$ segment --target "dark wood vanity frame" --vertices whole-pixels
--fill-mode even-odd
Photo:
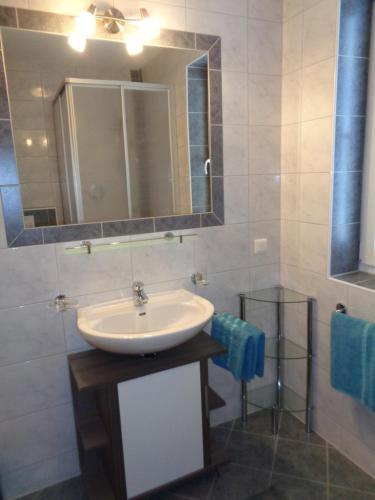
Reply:
[[[208,358],[227,352],[225,348],[202,331],[191,340],[172,349],[161,352],[154,356],[145,357],[113,354],[98,350],[92,350],[70,355],[69,363],[80,464],[82,475],[90,500],[127,500],[124,459],[123,454],[118,392],[119,383],[196,362],[200,362],[204,465],[204,469],[154,490],[131,499],[141,499],[166,487],[171,486],[210,469],[226,461],[224,451],[214,447],[210,439],[210,411],[224,406],[225,402],[208,384]]]

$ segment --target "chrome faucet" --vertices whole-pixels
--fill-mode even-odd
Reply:
[[[148,302],[148,297],[145,291],[144,290],[144,283],[140,281],[135,281],[133,284],[133,298],[134,304],[136,307],[140,307]]]

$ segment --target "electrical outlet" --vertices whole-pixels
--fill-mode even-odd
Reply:
[[[268,243],[268,239],[264,238],[262,239],[256,239],[254,242],[254,255],[261,254],[263,254],[267,252]]]

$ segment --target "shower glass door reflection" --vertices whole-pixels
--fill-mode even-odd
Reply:
[[[94,85],[80,86],[72,85],[72,95],[77,143],[76,172],[76,187],[80,218],[79,222],[89,222],[127,218],[130,216],[124,148],[123,119],[121,90],[119,86],[107,87]]]
[[[136,218],[143,217],[170,215],[174,213],[173,179],[171,141],[169,92],[167,87],[159,85],[137,84],[123,86],[125,144],[129,186],[128,196],[131,201],[131,216]]]

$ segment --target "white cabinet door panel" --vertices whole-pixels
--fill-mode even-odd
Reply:
[[[204,464],[203,451],[202,416],[200,369],[199,361],[191,364],[120,383],[118,387],[127,494],[130,498],[203,468]]]

